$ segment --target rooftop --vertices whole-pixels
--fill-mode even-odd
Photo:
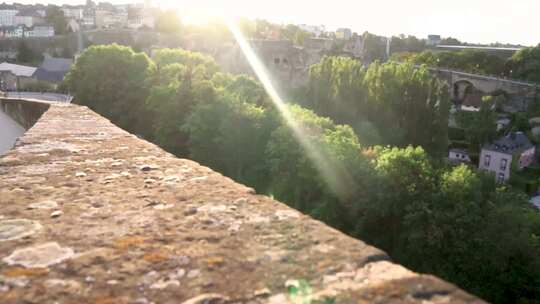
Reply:
[[[120,129],[84,106],[52,104],[37,122],[0,161],[0,303],[7,303],[269,303],[288,303],[287,286],[296,285],[302,280],[311,286],[313,299],[333,298],[338,303],[484,303],[434,276],[416,274],[391,262],[384,252],[343,234],[268,197],[255,194],[253,190],[192,161],[178,158]],[[43,103],[3,99],[0,109],[28,110]],[[28,119],[32,111],[24,111],[25,115],[15,115]]]
[[[516,133],[511,133],[489,144],[484,145],[483,149],[503,153],[513,155],[517,153],[521,153],[529,149],[534,147],[525,134],[521,132],[514,132]]]
[[[38,68],[33,67],[14,64],[3,62],[4,63],[0,63],[0,71],[8,71],[19,77],[30,77],[34,74],[37,69]]]
[[[41,65],[40,68],[48,71],[57,72],[65,72],[69,71],[70,68],[73,63],[73,59],[69,58],[57,58],[49,56],[45,56],[44,60]]]

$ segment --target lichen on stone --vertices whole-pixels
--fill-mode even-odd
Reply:
[[[40,201],[42,202],[33,203],[29,205],[29,209],[54,209],[58,207],[58,206],[57,202],[53,201]]]
[[[63,261],[73,257],[74,253],[73,249],[59,246],[59,243],[51,242],[43,244],[16,250],[9,256],[4,258],[3,261],[9,265],[20,265],[27,268],[45,268],[55,264],[61,263]]]
[[[41,230],[42,228],[41,224],[38,222],[26,219],[13,219],[9,220],[0,220],[0,241],[8,241],[15,240],[30,236]]]

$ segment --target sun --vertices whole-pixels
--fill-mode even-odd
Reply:
[[[223,20],[234,17],[230,9],[226,7],[225,3],[220,1],[205,0],[195,1],[174,1],[163,0],[155,2],[161,7],[167,9],[173,9],[177,11],[182,21],[182,23],[190,25],[201,25],[209,23],[216,20]]]

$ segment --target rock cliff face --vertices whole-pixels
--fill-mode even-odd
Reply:
[[[417,274],[390,262],[384,252],[349,237],[252,190],[192,161],[176,158],[157,147],[122,130],[86,108],[72,105],[51,105],[45,114],[18,142],[15,148],[0,158],[0,303],[289,303],[430,303],[482,303],[478,299],[432,276]]]

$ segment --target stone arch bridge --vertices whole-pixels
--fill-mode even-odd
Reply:
[[[529,106],[540,98],[540,84],[497,77],[469,73],[445,69],[435,68],[429,68],[430,71],[448,83],[450,88],[450,95],[452,100],[455,104],[475,107],[479,107],[482,97],[490,95],[495,96],[500,95],[504,95],[509,102],[509,107],[516,111],[526,111]]]

